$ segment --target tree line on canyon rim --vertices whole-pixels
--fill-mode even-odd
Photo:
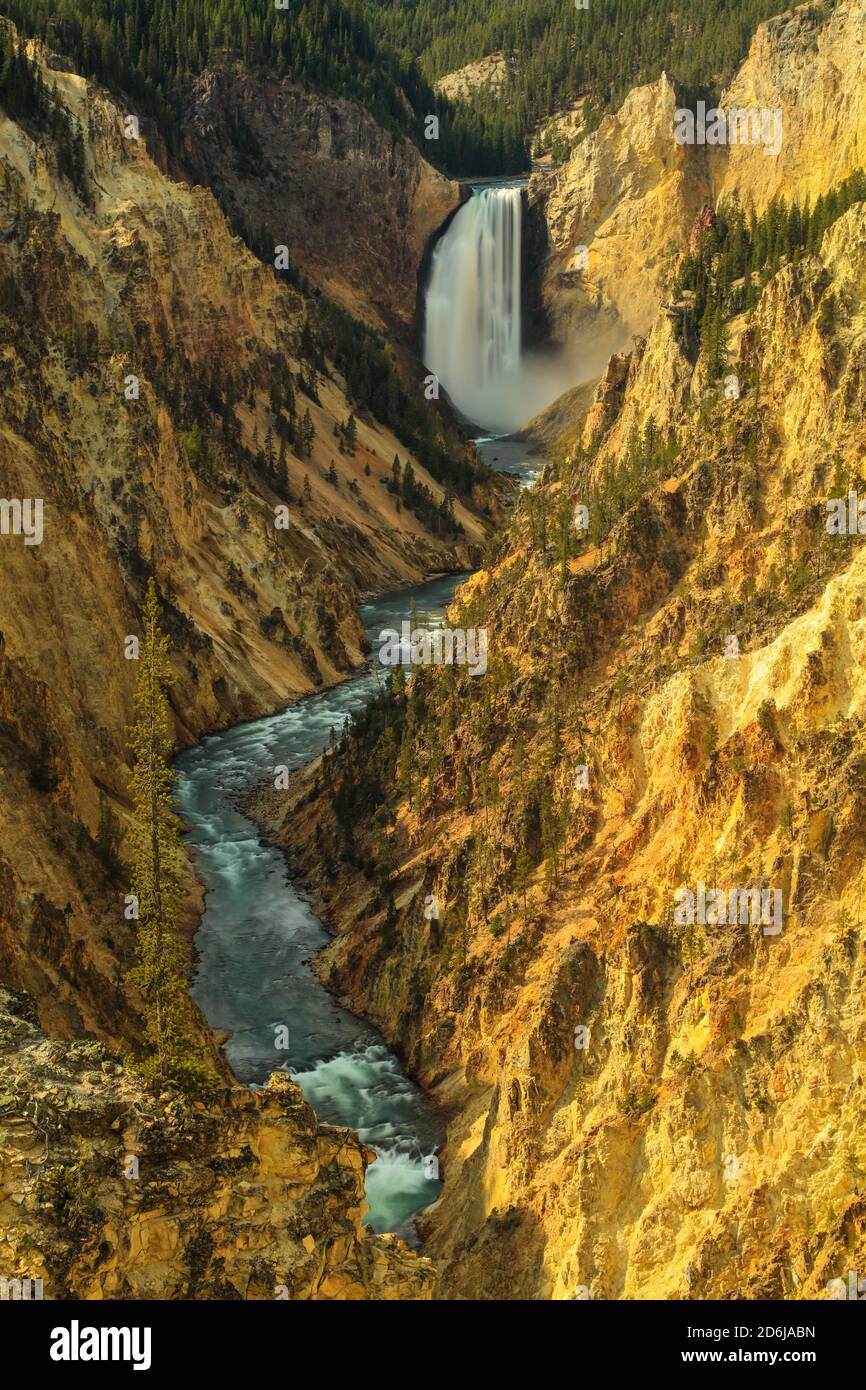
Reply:
[[[528,169],[531,133],[547,117],[580,98],[587,98],[583,134],[620,103],[632,86],[657,78],[663,69],[693,95],[713,98],[735,71],[759,22],[788,8],[781,0],[692,0],[688,7],[651,0],[595,0],[584,10],[562,0],[418,0],[417,4],[395,6],[391,0],[295,0],[283,10],[270,0],[5,0],[4,9],[25,35],[34,35],[75,60],[79,71],[128,96],[159,125],[170,147],[178,146],[193,79],[209,64],[233,57],[249,68],[360,101],[383,126],[412,138],[430,161],[452,175],[514,174]],[[481,86],[458,101],[445,98],[433,85],[444,74],[499,50],[510,56],[504,87]],[[263,156],[241,110],[236,111],[233,134],[238,150],[256,160]],[[425,139],[425,116],[439,115],[439,138]]]
[[[90,202],[90,191],[86,183],[83,134],[60,103],[55,92],[50,91],[37,64],[29,61],[22,46],[15,43],[9,25],[0,24],[0,106],[12,120],[24,122],[40,134],[46,135],[55,146],[59,172],[69,180],[86,203]]]

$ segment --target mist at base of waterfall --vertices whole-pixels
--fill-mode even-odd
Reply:
[[[468,422],[492,433],[507,435],[516,433],[566,392],[597,378],[606,365],[610,352],[619,347],[619,340],[612,337],[590,352],[584,342],[579,352],[560,348],[526,352],[522,356],[519,365],[489,378],[482,387],[473,387],[471,383],[451,381],[444,375],[440,380],[452,403]]]

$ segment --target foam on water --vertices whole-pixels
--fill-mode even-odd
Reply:
[[[439,1126],[429,1115],[419,1115],[416,1089],[401,1071],[396,1058],[382,1042],[373,1042],[338,1054],[305,1071],[291,1072],[322,1120],[355,1128],[360,1138],[380,1155],[367,1174],[367,1196],[370,1203],[370,1224],[378,1231],[395,1231],[411,1237],[411,1218],[438,1193],[441,1184],[425,1176],[423,1158],[434,1153],[440,1141]]]

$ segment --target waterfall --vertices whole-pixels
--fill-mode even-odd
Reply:
[[[522,345],[521,304],[521,276],[522,188],[512,184],[475,188],[434,248],[425,300],[423,358],[428,370],[435,374],[455,407],[471,422],[495,437],[514,433],[565,392],[600,375],[611,352],[624,349],[628,335],[622,324],[589,327],[560,341],[525,351]]]
[[[456,406],[471,421],[489,430],[514,430],[523,420],[519,395],[521,363],[521,243],[522,195],[520,187],[494,186],[474,190],[434,249],[425,306],[424,360]]]

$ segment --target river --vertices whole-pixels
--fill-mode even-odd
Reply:
[[[342,1008],[318,980],[308,961],[330,938],[302,893],[291,883],[282,851],[262,842],[257,826],[234,804],[245,792],[273,777],[276,765],[299,768],[326,748],[331,730],[366,703],[377,685],[370,667],[336,687],[308,696],[279,713],[210,736],[178,758],[178,797],[198,875],[208,892],[196,942],[198,962],[191,993],[212,1027],[232,1032],[224,1051],[238,1080],[260,1086],[274,1069],[289,1069],[322,1121],[351,1126],[379,1156],[367,1173],[368,1222],[378,1231],[395,1231],[414,1241],[413,1217],[437,1196],[440,1184],[424,1167],[444,1138],[443,1125],[375,1029]],[[361,610],[376,661],[380,631],[409,618],[413,598],[418,622],[439,620],[461,578],[449,575],[364,604]],[[525,445],[511,446],[508,471],[519,470],[516,452],[522,450],[526,478],[539,468]],[[276,1050],[278,1027],[288,1027],[288,1050]],[[501,442],[492,440],[480,445],[484,456]]]
[[[291,883],[282,851],[263,843],[255,823],[236,808],[246,792],[274,778],[276,766],[298,769],[327,747],[331,730],[364,706],[374,690],[380,632],[409,618],[414,600],[417,622],[439,623],[461,576],[435,579],[366,604],[361,611],[373,651],[370,666],[342,684],[307,697],[279,713],[211,736],[178,758],[178,797],[199,877],[208,891],[196,942],[198,961],[191,992],[212,1028],[230,1031],[224,1052],[239,1082],[261,1086],[273,1070],[288,1069],[322,1121],[349,1126],[378,1154],[367,1174],[368,1223],[377,1231],[394,1231],[415,1243],[414,1217],[440,1192],[435,1155],[444,1138],[444,1126],[376,1030],[341,1007],[319,981],[308,962],[330,938],[301,891]],[[504,343],[513,357],[519,345],[519,294],[513,280],[519,260],[509,239],[509,256],[491,255],[493,281],[502,276],[504,288],[492,296],[488,323],[481,332]],[[493,432],[477,441],[479,455],[491,466],[529,487],[542,466],[528,445]],[[519,238],[519,200],[507,189],[507,217],[490,217],[493,231]],[[513,312],[517,326],[505,333],[501,321]],[[465,279],[464,251],[457,257]]]

